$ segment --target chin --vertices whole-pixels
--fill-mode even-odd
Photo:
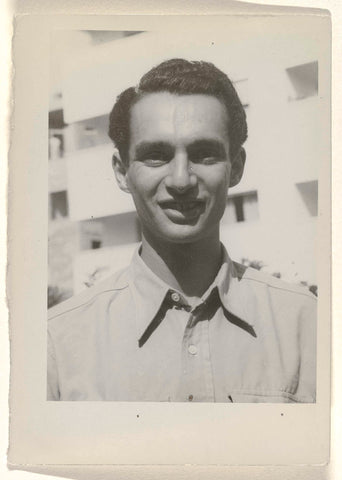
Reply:
[[[160,232],[159,238],[167,243],[178,244],[188,244],[198,242],[202,240],[204,241],[208,238],[210,229],[195,229],[194,227],[182,225],[181,228],[176,228],[171,231],[164,232]]]

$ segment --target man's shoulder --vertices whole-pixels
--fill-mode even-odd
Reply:
[[[48,319],[50,323],[55,319],[65,317],[71,317],[76,316],[80,311],[84,311],[87,307],[97,302],[101,302],[103,298],[107,295],[115,294],[127,289],[129,284],[129,267],[120,270],[90,287],[61,303],[50,308],[48,312]]]
[[[266,272],[261,271],[251,267],[247,267],[233,261],[235,271],[238,277],[241,281],[250,285],[256,289],[261,288],[261,289],[266,288],[272,296],[280,296],[289,298],[293,300],[304,301],[316,301],[316,297],[305,285],[287,282]]]

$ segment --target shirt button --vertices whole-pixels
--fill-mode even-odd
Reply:
[[[189,345],[188,350],[189,353],[193,355],[195,355],[197,352],[197,347],[194,345]]]
[[[179,302],[180,298],[180,295],[178,293],[174,292],[171,295],[172,300],[176,302]]]
[[[194,395],[189,395],[188,400],[191,401],[192,401],[194,397],[192,396]]]

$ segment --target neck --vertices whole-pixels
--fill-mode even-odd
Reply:
[[[141,256],[146,265],[160,278],[172,288],[176,289],[188,297],[201,297],[215,279],[221,264],[221,246],[218,233],[217,235],[200,240],[195,242],[178,244],[170,242],[168,243],[152,238],[147,234],[143,234]]]

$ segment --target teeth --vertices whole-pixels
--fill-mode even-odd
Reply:
[[[196,205],[196,202],[192,202],[192,203],[185,204],[184,207],[184,208],[191,209],[195,207],[196,207],[197,203]]]
[[[176,204],[176,208],[182,212],[186,210],[188,210],[194,208],[196,205],[196,203],[194,202],[190,203],[178,203]]]
[[[179,202],[175,202],[169,205],[169,206],[174,209],[178,210],[181,212],[195,208],[196,208],[197,204],[197,202],[189,202],[183,203]]]

